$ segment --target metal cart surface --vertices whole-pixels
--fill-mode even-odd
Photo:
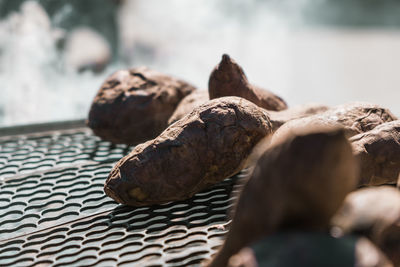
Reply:
[[[228,224],[227,210],[231,207],[235,193],[238,189],[238,182],[244,173],[228,179],[188,200],[150,207],[134,208],[118,204],[104,194],[103,185],[112,166],[133,148],[125,145],[114,145],[98,138],[80,121],[65,122],[4,128],[0,129],[0,266],[183,266],[198,265],[203,259],[210,258],[221,244]]]

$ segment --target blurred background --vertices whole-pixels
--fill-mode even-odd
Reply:
[[[6,126],[86,118],[93,97],[105,78],[117,69],[145,65],[187,80],[202,89],[206,90],[210,72],[219,61],[223,53],[228,53],[242,66],[251,82],[270,89],[284,98],[291,105],[313,102],[318,102],[332,105],[358,100],[381,104],[391,109],[396,115],[400,115],[400,89],[400,15],[400,0],[206,0],[198,1],[176,0],[19,0],[0,0],[0,126]]]

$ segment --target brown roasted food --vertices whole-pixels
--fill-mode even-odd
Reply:
[[[365,235],[385,253],[395,266],[400,266],[400,191],[394,187],[386,186],[374,187],[361,189],[351,193],[346,198],[342,206],[332,220],[335,231],[339,234],[343,234],[356,233]]]
[[[291,120],[302,118],[322,113],[330,109],[328,106],[319,104],[304,104],[306,105],[302,105],[288,108],[288,109],[280,111],[266,111],[270,119],[273,126],[273,127],[274,132],[276,130],[285,123]]]
[[[354,135],[372,130],[377,126],[383,123],[392,121],[398,119],[389,110],[374,104],[356,102],[337,106],[329,109],[327,111],[303,118],[291,120],[284,124],[275,134],[279,136],[280,129],[283,132],[307,125],[310,127],[321,124],[324,125],[338,127],[344,127],[347,137],[350,137]]]
[[[360,180],[360,185],[396,184],[400,170],[400,120],[384,123],[370,131],[353,136],[350,140],[355,154],[359,159],[361,165]]]
[[[382,251],[378,248],[365,237],[350,236],[346,236],[339,238],[334,238],[325,233],[313,232],[291,232],[275,234],[255,243],[248,247],[244,248],[238,253],[231,257],[228,264],[229,267],[248,267],[271,266],[287,267],[302,266],[320,266],[355,267],[393,267],[393,265],[387,258]]]
[[[397,183],[397,188],[400,189],[400,171],[399,173]]]
[[[87,125],[92,129],[94,133],[103,139],[115,143],[135,144],[152,139],[162,132],[167,126],[168,120],[181,100],[187,95],[191,93],[196,88],[185,82],[147,68],[142,67],[126,70],[120,70],[116,72],[108,78],[101,87],[94,100],[90,109]]]
[[[244,247],[268,235],[281,230],[320,231],[327,230],[332,215],[337,211],[346,195],[355,188],[358,172],[358,165],[352,154],[351,147],[342,129],[325,128],[320,126],[312,129],[305,127],[286,132],[285,138],[276,141],[269,145],[267,141],[263,141],[259,146],[266,146],[258,160],[252,173],[242,191],[237,203],[230,228],[225,241],[220,251],[209,266],[225,266],[230,257]],[[262,151],[258,146],[257,150]]]
[[[210,76],[209,81],[209,95],[211,99],[227,96],[236,96],[244,98],[267,110],[273,110],[277,111],[287,109],[287,104],[283,99],[269,91],[265,89],[260,88],[249,83],[243,69],[234,61],[228,55],[224,54],[220,63],[215,67]]]
[[[239,172],[244,166],[247,158],[254,146],[264,137],[272,132],[269,118],[254,104],[244,99],[236,97],[226,97],[213,100],[197,108],[180,120],[170,126],[155,139],[136,146],[132,152],[118,162],[109,175],[104,188],[106,194],[120,203],[136,206],[150,205],[186,199],[200,191]]]
[[[195,90],[184,98],[182,100],[177,107],[174,112],[169,119],[168,122],[169,125],[179,120],[189,113],[195,108],[203,104],[209,100],[209,98],[208,91],[204,90]]]

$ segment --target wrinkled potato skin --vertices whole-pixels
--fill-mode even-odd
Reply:
[[[342,127],[345,129],[348,139],[352,136],[372,130],[377,126],[383,123],[392,121],[398,119],[387,109],[374,104],[357,102],[337,106],[327,110],[327,111],[310,116],[291,120],[281,126],[275,134],[278,138],[280,131],[285,132],[291,129],[295,129],[307,125],[312,128],[315,125],[324,125],[334,127]]]
[[[196,89],[189,84],[185,82],[149,69],[144,67],[125,70],[120,70],[111,75],[103,84],[97,94],[90,108],[87,124],[93,131],[97,135],[103,139],[115,143],[136,144],[154,138],[164,130],[167,126],[168,120],[181,100],[187,95]]]
[[[247,158],[254,146],[264,137],[272,133],[271,126],[269,119],[256,105],[244,99],[235,97],[226,97],[207,102],[194,110],[189,114],[169,127],[155,139],[139,145],[128,155],[119,161],[110,173],[105,185],[105,193],[120,203],[136,206],[142,206],[186,199],[198,192],[239,172],[244,166]]]
[[[332,219],[332,225],[340,229],[342,234],[361,233],[367,237],[385,253],[395,266],[400,266],[400,191],[394,187],[388,186],[380,186],[360,189],[353,192],[347,196],[341,207]]]
[[[330,219],[340,206],[346,195],[355,188],[358,171],[358,165],[352,153],[351,147],[346,137],[343,129],[335,129],[322,127],[311,129],[305,126],[286,132],[285,137],[269,144],[263,140],[258,146],[265,146],[264,151],[259,158],[251,175],[244,187],[237,202],[230,229],[224,244],[222,248],[209,266],[225,266],[230,256],[237,252],[242,248],[263,237],[280,230],[323,231],[328,229]]]
[[[287,109],[287,104],[283,99],[269,91],[253,85],[249,83],[243,69],[232,59],[228,55],[224,54],[220,63],[215,67],[210,76],[209,81],[209,93],[210,99],[213,99],[226,96],[236,96],[244,98],[267,110],[272,110],[277,111]]]
[[[396,184],[400,170],[400,119],[382,124],[370,131],[354,136],[350,139],[352,143],[354,154],[358,157],[361,164],[360,185],[364,185],[369,186],[385,184]]]
[[[188,114],[194,109],[203,104],[207,102],[209,99],[208,91],[204,90],[195,90],[190,94],[183,98],[168,121],[168,125],[170,125],[175,122],[179,120]]]

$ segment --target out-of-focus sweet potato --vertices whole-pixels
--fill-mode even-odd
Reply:
[[[394,267],[387,258],[374,244],[364,237],[351,236],[347,236],[340,238],[334,238],[325,233],[303,232],[290,232],[288,233],[279,233],[257,242],[248,247],[246,247],[229,259],[228,267],[247,267],[270,266],[290,267],[297,266],[322,266],[359,267]]]
[[[133,151],[118,162],[109,175],[104,188],[106,194],[120,203],[136,206],[150,205],[185,199],[204,189],[237,173],[244,167],[247,158],[254,146],[264,137],[272,133],[271,126],[269,119],[258,106],[244,99],[236,97],[226,97],[210,101],[202,105],[180,120],[170,126],[155,139],[136,146]]]
[[[352,143],[354,153],[359,159],[361,165],[360,180],[360,185],[396,184],[400,170],[400,120],[384,123],[370,131],[353,136],[350,140]]]
[[[169,119],[168,122],[169,125],[179,120],[189,113],[195,108],[203,104],[209,100],[209,98],[208,91],[204,90],[195,90],[184,98],[182,100],[177,107],[174,112]]]
[[[298,119],[290,120],[279,128],[275,135],[279,137],[280,131],[285,132],[307,125],[312,128],[315,125],[324,125],[338,127],[344,127],[347,137],[350,137],[357,134],[366,132],[371,130],[382,123],[388,122],[398,119],[389,110],[374,104],[355,102],[334,107],[324,112],[314,115]]]
[[[385,253],[395,266],[400,266],[400,191],[394,187],[386,186],[364,188],[353,192],[347,196],[342,206],[333,218],[332,223],[338,235],[343,234],[356,233],[365,235]]]
[[[268,235],[281,230],[320,231],[329,229],[329,223],[332,215],[337,211],[346,195],[355,188],[358,171],[358,165],[352,153],[351,147],[342,129],[321,126],[309,129],[307,125],[286,132],[284,138],[274,141],[269,146],[267,141],[262,141],[256,149],[257,153],[263,149],[259,146],[265,146],[264,151],[258,159],[253,171],[243,189],[237,202],[231,225],[224,244],[210,266],[225,266],[230,257],[244,247]]]
[[[287,109],[287,104],[283,99],[269,91],[253,85],[249,83],[243,69],[233,60],[226,54],[224,54],[220,63],[215,67],[210,76],[209,81],[209,95],[211,99],[227,96],[236,96],[244,98],[267,110],[275,110],[277,111]]]
[[[281,126],[285,123],[291,120],[298,119],[318,114],[323,113],[331,108],[325,105],[310,103],[312,104],[307,104],[293,107],[289,107],[288,109],[280,111],[266,111],[270,119],[273,126],[273,131],[275,131]]]
[[[397,183],[397,188],[400,189],[400,171],[399,173]]]
[[[168,120],[181,100],[187,95],[191,93],[195,88],[189,84],[183,81],[147,68],[143,67],[126,70],[119,70],[109,77],[103,84],[97,94],[91,106],[88,118],[87,124],[93,131],[97,135],[103,139],[115,143],[136,144],[154,138],[164,130],[167,126]]]

